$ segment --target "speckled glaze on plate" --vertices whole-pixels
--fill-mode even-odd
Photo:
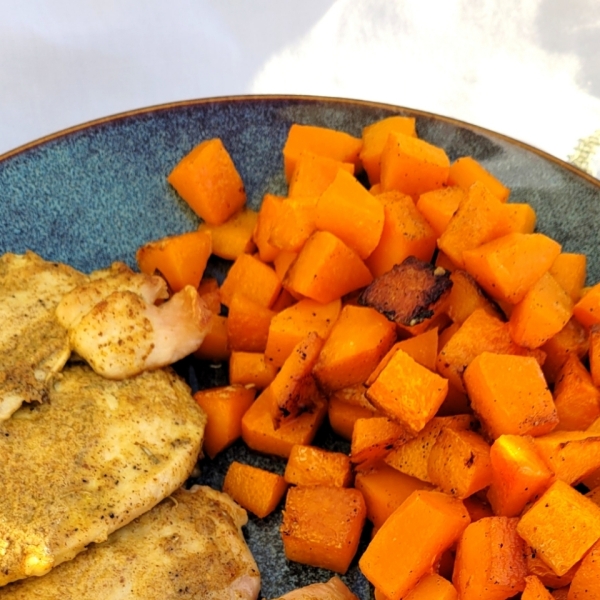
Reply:
[[[95,121],[45,138],[0,157],[0,253],[33,250],[48,259],[67,262],[86,272],[120,259],[133,266],[135,250],[146,241],[196,228],[198,220],[167,183],[165,178],[177,161],[202,139],[221,136],[245,183],[250,206],[257,208],[264,193],[286,194],[281,151],[290,125],[295,122],[332,127],[360,136],[362,127],[382,117],[398,114],[416,117],[419,137],[444,148],[451,159],[471,154],[512,189],[511,202],[529,202],[538,214],[538,229],[563,243],[563,250],[588,254],[588,283],[600,281],[600,182],[577,169],[523,144],[475,126],[423,112],[382,104],[338,99],[285,96],[246,96],[192,101],[144,109]],[[263,520],[251,518],[246,530],[247,539],[262,572],[264,597],[272,598],[301,585],[328,579],[332,573],[285,562],[278,529],[282,515],[278,512]],[[198,481],[220,488],[227,465],[233,459],[283,472],[284,461],[256,455],[239,443],[212,461],[202,460]],[[195,389],[226,382],[226,365],[211,365],[186,359],[177,367]],[[354,564],[344,579],[361,600],[371,598],[370,588]],[[347,443],[336,440],[325,427],[317,443],[347,452]],[[222,260],[210,263],[212,273],[221,277],[228,265]]]

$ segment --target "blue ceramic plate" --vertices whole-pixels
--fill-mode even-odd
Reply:
[[[143,243],[163,236],[195,229],[199,221],[166,182],[166,176],[179,159],[201,140],[218,136],[224,141],[245,183],[250,205],[257,209],[265,192],[285,195],[281,151],[290,125],[295,122],[331,127],[359,136],[364,125],[393,114],[416,116],[419,136],[445,149],[451,160],[471,154],[512,189],[511,201],[531,203],[538,215],[538,228],[563,244],[564,251],[585,252],[589,258],[588,283],[600,281],[600,182],[571,166],[523,144],[474,126],[426,113],[382,104],[325,98],[261,96],[201,100],[156,107],[107,118],[45,138],[0,157],[0,253],[33,250],[48,259],[66,262],[86,272],[120,259],[133,266],[135,250]],[[269,599],[304,584],[328,579],[332,573],[285,562],[279,532],[280,512],[264,520],[251,518],[245,532],[263,575],[263,595]],[[220,489],[227,463],[235,459],[283,472],[284,462],[251,454],[240,442],[214,461],[202,460],[200,480]],[[208,365],[188,360],[178,366],[194,389],[225,381],[226,366]],[[344,579],[362,600],[370,597],[369,587],[354,565]],[[324,429],[317,443],[346,451],[348,447]],[[212,272],[222,275],[226,263],[211,263]]]

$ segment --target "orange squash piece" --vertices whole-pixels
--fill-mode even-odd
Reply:
[[[235,293],[241,294],[263,307],[270,308],[277,298],[281,289],[281,283],[273,269],[254,256],[242,253],[234,262],[230,268],[221,287],[221,301],[225,306],[229,306],[232,298]]]
[[[247,386],[254,386],[258,389],[264,389],[272,382],[277,372],[277,368],[266,360],[263,353],[254,352],[232,351],[229,360],[229,380],[231,384],[237,384]]]
[[[550,267],[549,272],[569,295],[575,304],[579,300],[586,280],[587,258],[584,254],[562,252],[556,258]]]
[[[466,192],[462,188],[455,186],[451,186],[430,191],[420,195],[416,203],[416,207],[429,223],[434,231],[437,237],[441,236],[447,227],[451,219],[466,196]]]
[[[535,230],[537,216],[534,209],[529,204],[523,203],[506,203],[503,209],[506,215],[507,223],[507,233],[533,233]]]
[[[229,154],[219,137],[202,142],[198,145],[178,163],[168,176],[168,181],[198,216],[208,223],[215,225],[223,223],[242,208],[247,200],[243,182]]]
[[[139,248],[136,253],[136,259],[141,272],[148,274],[153,274],[157,272],[165,279],[173,292],[181,291],[187,284],[197,288],[201,280],[212,250],[212,239],[209,233],[198,231],[168,237],[147,243]]]
[[[202,279],[198,287],[198,294],[204,301],[206,305],[212,313],[218,314],[220,313],[221,307],[219,285],[218,281],[214,278],[208,277]]]
[[[272,194],[265,194],[258,213],[257,220],[253,234],[253,239],[258,249],[260,260],[266,263],[272,262],[281,251],[270,243],[271,233],[275,223],[278,221],[283,201],[283,198]]]
[[[419,490],[414,492],[392,513],[378,530],[359,561],[359,567],[367,579],[390,600],[399,600],[411,591],[422,577],[431,572],[437,558],[457,540],[470,522],[470,518],[463,502],[440,492]]]
[[[597,542],[586,555],[583,559],[579,568],[575,574],[571,583],[568,598],[570,600],[596,600],[600,599],[600,542]]]
[[[303,412],[310,409],[320,396],[313,377],[312,372],[323,346],[323,341],[315,332],[311,332],[298,343],[285,361],[269,387],[272,404],[272,410],[273,422],[276,429],[287,420],[293,419]]]
[[[267,358],[274,366],[281,366],[293,350],[296,345],[311,332],[315,332],[321,339],[326,339],[339,316],[341,309],[341,300],[337,298],[325,304],[307,298],[301,300],[278,313],[271,319],[265,352]]]
[[[506,202],[510,194],[510,189],[505,186],[498,178],[493,175],[471,156],[465,156],[455,160],[450,167],[448,181],[449,185],[455,185],[467,190],[475,183],[479,182],[486,186],[500,201]]]
[[[438,350],[439,335],[438,334],[438,328],[435,327],[424,332],[396,343],[395,347],[400,349],[408,354],[418,363],[432,371],[436,371],[436,365]]]
[[[227,317],[212,313],[209,325],[209,329],[201,345],[194,353],[195,358],[210,360],[217,363],[228,359],[231,352],[229,345],[227,330]]]
[[[438,246],[451,260],[458,267],[465,268],[464,253],[507,233],[507,217],[503,203],[482,184],[476,181],[466,192],[466,196],[453,215],[438,240]]]
[[[315,364],[313,373],[323,390],[330,392],[364,382],[396,340],[396,326],[374,308],[346,305],[335,322]]]
[[[288,194],[289,198],[317,197],[321,195],[334,180],[339,169],[343,170],[353,175],[355,168],[353,163],[344,162],[325,156],[318,155],[304,150],[300,155],[297,160],[292,176],[290,180]]]
[[[517,526],[517,532],[536,552],[557,575],[563,575],[581,559],[600,538],[600,507],[563,481],[557,480],[521,518]]]
[[[553,479],[553,474],[544,461],[538,454],[535,444],[530,436],[509,435],[502,435],[493,442],[490,451],[490,458],[492,469],[492,480],[487,493],[487,498],[495,514],[499,516],[514,517],[519,516],[527,504],[536,499],[549,487]]]
[[[537,351],[530,351],[519,346],[512,341],[508,328],[508,324],[482,309],[476,309],[463,323],[445,344],[438,355],[437,364],[437,370],[444,377],[459,391],[464,392],[463,377],[464,371],[475,357],[484,352],[490,352],[498,354],[531,355],[543,363],[544,354]]]
[[[562,249],[559,243],[540,233],[524,234],[512,233],[493,240],[463,254],[465,268],[492,297],[513,305],[520,302],[531,287],[550,267]]]
[[[368,285],[372,280],[372,275],[357,253],[332,234],[325,231],[316,231],[307,241],[296,259],[287,272],[283,281],[284,287],[293,294],[297,294],[314,299],[322,303],[327,303]]]
[[[277,219],[272,225],[269,237],[269,243],[280,251],[293,252],[298,252],[316,228],[316,213],[317,197],[298,197],[285,199],[280,206]]]
[[[416,490],[431,490],[431,485],[418,479],[402,473],[382,462],[374,463],[372,468],[364,472],[357,472],[354,486],[362,492],[367,508],[367,517],[377,530],[397,508]]]
[[[445,309],[452,322],[462,324],[475,310],[482,309],[491,316],[500,317],[501,313],[497,305],[490,300],[477,283],[472,276],[462,269],[456,269],[451,272],[450,277],[453,284],[447,301]]]
[[[340,239],[348,246],[356,251],[363,260],[371,254],[378,244],[383,230],[384,222],[384,209],[381,202],[377,199],[357,181],[355,177],[346,171],[340,169],[332,182],[319,198],[316,207],[316,228],[322,231],[328,231]]]
[[[589,289],[574,306],[573,311],[574,317],[583,325],[588,328],[595,324],[600,323],[600,282]]]
[[[591,378],[593,385],[600,389],[600,324],[593,325],[590,329],[589,340],[589,357],[588,355]]]
[[[559,375],[560,371],[567,359],[571,354],[582,360],[587,353],[589,346],[589,339],[587,330],[575,319],[571,318],[562,330],[556,334],[541,346],[541,350],[546,354],[546,358],[542,366],[545,376],[549,383],[554,383]]]
[[[600,486],[596,486],[591,489],[590,490],[586,495],[589,499],[599,506],[600,506]]]
[[[314,438],[327,413],[327,404],[323,398],[316,398],[313,408],[294,419],[285,422],[276,430],[273,424],[272,408],[273,400],[271,394],[270,387],[266,387],[242,417],[242,438],[248,447],[258,452],[287,458],[293,446],[297,444],[310,444]]]
[[[443,577],[436,573],[432,573],[424,576],[408,595],[406,596],[406,600],[458,600],[458,593],[452,583]]]
[[[298,486],[290,489],[287,495],[282,524],[280,529],[285,553],[289,560],[334,571],[341,574],[346,572],[357,550],[366,516],[366,507],[361,493],[358,489],[327,486]]]
[[[533,575],[529,575],[525,577],[525,587],[521,595],[521,600],[553,600],[553,597],[537,576]]]
[[[535,438],[534,442],[538,452],[557,478],[571,485],[575,485],[588,477],[600,469],[600,433],[593,430],[593,425],[588,431],[557,431]]]
[[[591,426],[596,419],[600,417],[600,391],[593,383],[592,376],[577,357],[571,354],[559,372],[553,394],[559,420],[557,430],[569,430],[573,431],[584,430]]]
[[[471,415],[464,414],[444,417],[434,416],[417,436],[401,445],[391,450],[385,459],[386,463],[401,472],[424,481],[431,483],[428,473],[429,456],[432,448],[441,432],[446,429],[452,429],[462,431],[469,430],[476,422]]]
[[[448,390],[448,381],[419,364],[409,355],[398,348],[367,391],[367,398],[382,412],[406,427],[410,431],[416,433],[422,430],[435,414],[444,400]]]
[[[481,519],[493,516],[496,516],[488,503],[483,498],[482,500],[483,493],[479,494],[476,494],[463,499],[466,508],[469,513],[472,522],[475,522]]]
[[[253,466],[233,461],[229,466],[223,482],[223,491],[241,506],[260,518],[264,518],[270,514],[277,508],[287,489],[288,485],[283,477],[275,473]]]
[[[401,133],[412,137],[416,137],[416,121],[414,117],[395,116],[391,116],[375,122],[363,128],[362,133],[362,140],[363,144],[360,153],[360,159],[368,176],[369,182],[371,186],[378,183],[380,179],[380,171],[381,155],[389,134],[393,132]]]
[[[227,323],[227,332],[231,351],[263,352],[266,346],[270,323],[276,313],[241,293],[234,292],[229,302],[229,307]]]
[[[573,306],[571,298],[563,288],[550,273],[546,272],[528,290],[521,301],[514,306],[509,319],[509,329],[512,339],[521,346],[528,348],[538,348],[561,330],[571,318]]]
[[[448,428],[441,431],[430,450],[428,460],[428,479],[442,491],[450,495],[463,499],[468,497],[488,486],[492,478],[492,470],[490,458],[490,447],[481,436],[472,431],[452,429]]]
[[[357,598],[338,576],[334,576],[326,582],[312,584],[296,589],[281,597],[282,600],[302,600],[302,598],[321,598],[324,600],[357,600]]]
[[[509,355],[484,352],[471,361],[464,373],[464,382],[474,411],[481,419],[483,428],[494,440],[503,434],[531,435],[536,436],[551,432],[558,422],[555,405],[538,362],[532,357]]]
[[[286,179],[290,183],[297,162],[303,152],[310,152],[321,156],[325,156],[344,163],[353,163],[357,172],[360,166],[359,154],[362,147],[362,140],[341,131],[323,127],[294,123],[290,128],[283,150],[284,167]]]
[[[527,573],[525,558],[525,544],[517,533],[518,519],[499,516],[493,516],[472,523],[466,528],[458,542],[454,571],[452,580],[462,600],[505,600],[514,596],[525,588],[525,577]]]
[[[273,265],[276,273],[281,281],[283,281],[286,273],[291,265],[295,260],[298,255],[298,252],[285,251],[281,250],[273,260]],[[300,299],[300,295],[296,294],[296,297],[287,290],[282,290],[287,293],[290,298]]]
[[[307,445],[294,445],[291,450],[285,469],[284,478],[290,484],[304,486],[323,486],[350,487],[353,477],[349,456],[340,452],[334,452]]]
[[[529,573],[536,576],[546,587],[554,588],[562,588],[570,584],[581,562],[576,563],[566,573],[560,576],[556,575],[552,569],[543,561],[534,549],[528,547],[526,558],[527,569]]]
[[[241,425],[242,417],[254,401],[255,390],[238,385],[228,385],[230,386],[212,388],[198,391],[194,395],[194,399],[207,415],[207,423],[203,443],[203,450],[209,457],[213,458],[240,437],[242,430]]]
[[[377,200],[382,203],[384,212],[384,220],[383,229],[377,245],[365,262],[375,278],[388,271],[395,265],[401,263],[409,256],[414,256],[423,261],[431,261],[436,245],[436,236],[434,231],[426,220],[417,209],[411,197],[396,191],[391,191],[377,195]]]
[[[210,232],[212,240],[212,254],[228,260],[235,260],[241,253],[252,253],[256,247],[253,240],[253,235],[256,225],[258,216],[258,212],[248,209],[243,209],[232,216],[226,221],[219,225],[213,225],[206,223],[202,223],[199,227],[199,231],[205,231]]]
[[[328,411],[328,417],[331,428],[338,435],[347,440],[351,440],[354,427],[357,420],[361,418],[368,418],[378,415],[377,409],[367,400],[363,384],[358,385],[344,388],[335,392],[329,396]]]
[[[355,422],[352,434],[350,457],[353,464],[357,465],[357,469],[364,470],[384,458],[394,446],[400,445],[411,437],[403,426],[384,416],[374,416],[367,418],[360,418]]]
[[[450,163],[444,150],[425,141],[415,137],[396,132],[390,132],[381,154],[381,165],[380,180],[383,191],[396,190],[416,198],[421,194],[444,186],[447,182]]]

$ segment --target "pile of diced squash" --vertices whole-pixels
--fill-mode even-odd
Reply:
[[[213,313],[211,329],[195,356],[216,362],[228,361],[230,385],[197,392],[196,400],[208,415],[204,452],[212,459],[240,437],[254,451],[287,459],[284,476],[234,461],[225,479],[224,490],[260,519],[268,515],[285,499],[281,532],[287,559],[344,573],[355,559],[379,600],[422,599],[503,600],[521,593],[523,600],[600,598],[600,284],[586,287],[586,256],[562,252],[560,243],[535,229],[536,215],[530,204],[509,202],[510,189],[469,155],[450,162],[445,150],[417,137],[414,118],[395,115],[365,126],[361,137],[321,127],[293,123],[282,149],[288,195],[265,194],[258,212],[247,208],[243,182],[220,138],[203,141],[176,165],[167,180],[203,220],[197,231],[148,243],[137,252],[141,271],[162,273],[173,291],[192,283]],[[349,455],[310,445],[326,418],[335,433],[351,442]],[[202,275],[211,254],[233,261],[223,284]],[[372,523],[373,536],[363,555],[355,557],[366,519]]]

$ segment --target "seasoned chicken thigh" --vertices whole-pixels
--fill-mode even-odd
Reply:
[[[193,352],[199,347],[208,331],[211,313],[194,288],[189,285],[158,306],[154,304],[157,300],[164,300],[168,295],[165,281],[157,276],[135,273],[122,263],[115,263],[111,268],[93,273],[89,281],[74,289],[62,299],[56,311],[59,321],[68,328],[71,347],[79,356],[86,360],[97,373],[107,378],[118,379],[134,376],[145,370],[153,369],[171,364]]]
[[[162,277],[137,273],[123,263],[115,262],[108,268],[92,272],[85,283],[79,285],[69,293],[65,294],[57,306],[56,313],[59,322],[67,329],[76,326],[85,315],[95,306],[115,291],[128,291],[139,295],[146,303],[153,304],[158,300],[164,300],[169,297],[166,282]]]
[[[0,425],[0,479],[2,486],[0,497],[0,586],[26,577],[43,575],[59,564],[71,559],[93,542],[102,542],[111,533],[147,511],[183,484],[196,464],[201,447],[206,418],[194,400],[187,385],[170,369],[153,370],[123,381],[111,381],[97,375],[86,365],[73,365],[65,368],[50,389],[48,402],[24,406]]]
[[[5,600],[206,600],[256,600],[260,589],[260,576],[255,562],[244,540],[241,529],[247,520],[247,514],[226,495],[206,487],[197,486],[188,491],[180,489],[146,514],[111,535],[106,542],[92,545],[83,553],[41,578],[32,578],[0,588],[0,599]]]
[[[188,286],[159,306],[147,303],[140,295],[127,291],[114,292],[97,304],[73,327],[69,329],[69,339],[73,350],[86,360],[97,373],[110,379],[121,379],[133,376],[143,371],[171,364],[193,352],[200,346],[208,330],[211,314],[204,302],[193,287]]]
[[[25,402],[42,402],[47,398],[48,388],[53,378],[63,367],[70,355],[70,347],[67,332],[59,323],[55,316],[56,307],[65,294],[86,280],[86,276],[74,269],[65,265],[46,261],[31,251],[21,255],[8,253],[0,257],[0,422],[8,418]]]

